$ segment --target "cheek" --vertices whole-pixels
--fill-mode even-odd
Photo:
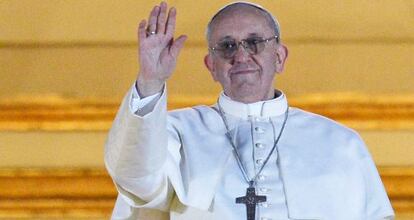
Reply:
[[[265,59],[262,65],[262,66],[264,70],[263,71],[267,73],[265,74],[269,74],[273,75],[276,72],[277,68],[277,63],[276,65],[277,59],[276,55],[270,54],[272,55],[267,56],[267,59]]]
[[[221,62],[216,62],[215,69],[214,73],[216,81],[222,81],[228,79],[227,74],[231,66],[228,64]]]

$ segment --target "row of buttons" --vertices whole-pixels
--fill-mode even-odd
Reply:
[[[266,131],[262,128],[257,126],[253,129],[258,133],[263,133]],[[255,143],[255,147],[259,149],[261,149],[265,148],[265,144],[261,143]],[[257,159],[256,162],[256,164],[260,166],[263,165],[264,161],[263,159]],[[259,118],[255,118],[256,121],[260,121]]]
[[[263,128],[259,127],[255,127],[254,130],[258,133],[264,133],[265,131]],[[271,191],[270,189],[264,188],[259,188],[259,192],[262,193],[267,193]],[[260,143],[256,143],[255,146],[257,148],[261,149],[265,148],[265,144]],[[266,202],[264,203],[259,203],[260,206],[266,208],[270,207],[270,204]],[[263,165],[264,161],[263,159],[257,159],[256,162],[257,165]],[[259,175],[258,178],[260,180],[265,180],[265,176],[263,175]],[[261,217],[261,220],[271,220],[271,218],[263,217]],[[263,121],[259,118],[255,118],[256,121]]]
[[[259,192],[263,194],[271,192],[271,189],[261,187],[260,189],[259,187]],[[259,207],[260,206],[264,208],[267,208],[271,206],[271,204],[267,202],[263,202],[265,203],[259,203]],[[263,128],[259,127],[255,127],[254,130],[258,133],[264,133],[265,131]],[[256,148],[261,149],[265,148],[265,144],[261,143],[256,143],[255,146]],[[257,159],[256,162],[256,164],[260,166],[263,165],[264,161],[263,159]],[[262,181],[266,179],[266,176],[261,174],[258,176],[258,180]],[[261,217],[260,220],[272,220],[271,218],[265,217]],[[263,119],[259,118],[255,118],[255,120],[259,122],[263,121]]]

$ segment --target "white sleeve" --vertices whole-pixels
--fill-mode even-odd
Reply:
[[[130,101],[129,108],[131,112],[140,116],[143,116],[147,114],[152,111],[156,103],[160,98],[166,87],[165,84],[162,91],[150,96],[143,98],[141,98],[137,90],[137,83],[135,82],[131,89]]]
[[[166,90],[164,86],[162,93],[156,98],[147,103],[135,112],[130,111],[133,89],[131,89],[124,99],[118,112],[108,136],[105,147],[105,164],[108,172],[114,181],[118,191],[123,199],[132,207],[141,208],[151,208],[163,210],[168,209],[173,193],[173,189],[168,178],[166,167],[171,161],[171,156],[169,155],[168,146],[180,146],[180,142],[171,134],[167,131],[167,111]]]
[[[359,143],[362,147],[360,148],[361,150],[360,166],[362,170],[365,179],[366,199],[366,213],[367,219],[393,220],[395,215],[386,191],[374,162],[365,144],[361,138],[358,139]]]

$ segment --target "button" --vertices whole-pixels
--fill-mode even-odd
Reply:
[[[265,145],[261,143],[257,143],[255,144],[256,148],[260,148],[261,149],[265,147]]]
[[[264,163],[263,159],[257,159],[256,162],[256,164],[261,165]]]
[[[259,206],[266,208],[271,207],[271,204],[266,202],[262,203],[259,203]]]
[[[254,130],[258,133],[264,133],[264,129],[260,127],[255,127]]]
[[[257,179],[258,177],[258,180],[262,181],[266,179],[266,176],[261,174],[259,175],[258,175]]]
[[[265,188],[261,187],[260,189],[259,187],[259,192],[263,193],[267,193],[271,192],[271,189],[267,188]]]
[[[255,121],[258,122],[266,122],[267,120],[267,118],[261,117],[255,117]]]

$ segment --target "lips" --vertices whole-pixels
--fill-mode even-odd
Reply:
[[[241,69],[243,70],[239,70],[231,71],[230,74],[232,75],[247,74],[251,74],[257,72],[257,70],[245,69]]]

